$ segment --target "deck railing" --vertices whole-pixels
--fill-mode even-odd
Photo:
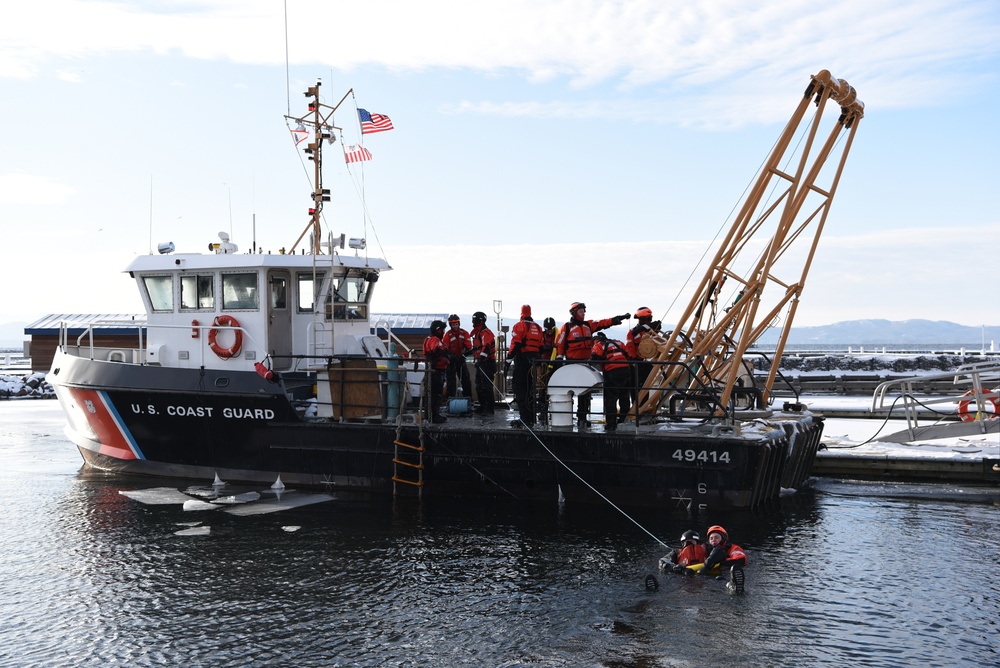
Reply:
[[[896,379],[881,383],[875,389],[872,402],[872,412],[890,412],[901,406],[907,422],[907,429],[912,440],[919,428],[918,409],[946,404],[955,405],[955,409],[938,413],[945,417],[955,416],[967,422],[977,421],[983,434],[987,431],[986,419],[996,419],[1000,412],[1000,376],[1000,364],[984,362],[962,366],[953,372]],[[951,387],[934,396],[916,396],[920,389],[931,383],[937,384],[950,379]]]

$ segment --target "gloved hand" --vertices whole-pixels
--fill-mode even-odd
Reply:
[[[720,546],[712,549],[705,561],[705,565],[702,571],[708,571],[725,560],[725,551]]]
[[[629,316],[625,315],[624,316],[618,315],[620,316],[615,316],[611,318],[613,325],[619,325]]]
[[[654,330],[659,331],[661,328],[661,322],[660,320],[656,320],[651,323],[650,324],[651,329]]]

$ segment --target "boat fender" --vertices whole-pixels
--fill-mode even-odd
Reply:
[[[261,362],[256,362],[254,366],[256,371],[261,377],[270,382],[276,382],[276,374],[264,364]]]
[[[964,422],[970,422],[981,418],[977,408],[977,394],[975,390],[971,390],[962,395],[970,398],[959,401],[958,412],[960,419]],[[988,412],[992,406],[992,417],[1000,417],[1000,396],[993,396],[982,399]],[[989,391],[984,391],[982,395],[991,394],[996,395],[1000,392],[1000,388]]]
[[[200,337],[199,328],[199,322],[196,318],[191,321],[192,329],[191,338],[196,339]]]
[[[212,328],[209,332],[208,339],[209,346],[215,354],[221,358],[226,359],[230,358],[238,354],[242,346],[243,334],[240,323],[231,315],[223,314],[214,318]],[[233,328],[234,338],[233,344],[227,348],[223,347],[217,342],[217,336],[221,327]]]

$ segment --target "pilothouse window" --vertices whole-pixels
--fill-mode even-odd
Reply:
[[[298,311],[302,313],[310,313],[314,311],[316,302],[318,301],[320,288],[321,288],[325,274],[322,272],[316,272],[314,281],[314,274],[310,272],[308,273],[301,273],[297,275],[298,287]]]
[[[180,279],[181,295],[181,308],[195,310],[214,310],[215,305],[214,294],[214,275],[182,275]]]
[[[258,309],[259,305],[257,273],[236,273],[230,274],[222,273],[223,310]]]
[[[165,276],[143,276],[143,282],[153,311],[173,311],[173,303],[172,276],[167,275]]]
[[[333,279],[331,288],[333,299],[333,305],[327,304],[327,315],[335,320],[368,320],[367,302],[370,289],[370,282],[367,274],[359,273],[352,273],[346,276],[338,276]]]

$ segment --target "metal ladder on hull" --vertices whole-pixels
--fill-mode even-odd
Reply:
[[[394,469],[392,479],[394,483],[393,493],[398,494],[397,483],[415,487],[421,494],[424,483],[423,478],[424,465],[423,456],[425,449],[423,442],[423,434],[421,430],[420,438],[421,444],[416,446],[406,443],[398,438],[394,440],[395,450],[393,459]]]
[[[423,420],[424,400],[425,393],[421,392],[417,421],[419,445],[412,445],[402,440],[403,411],[402,407],[397,417],[396,436],[394,440],[393,474],[392,476],[394,496],[407,487],[416,487],[418,497],[422,497],[424,464],[423,457],[426,450],[424,440]]]

